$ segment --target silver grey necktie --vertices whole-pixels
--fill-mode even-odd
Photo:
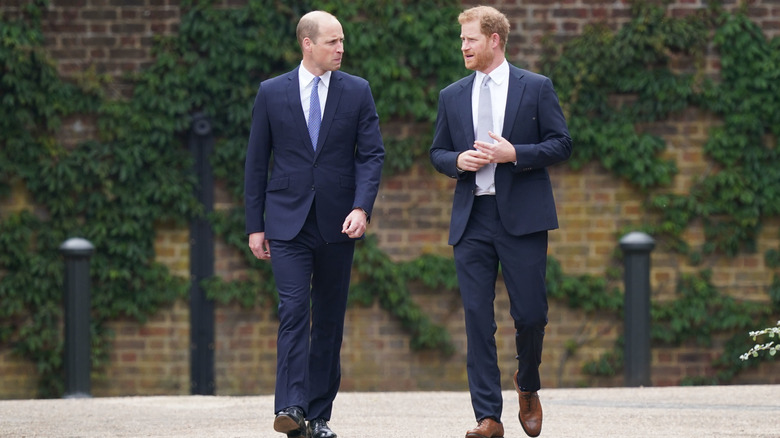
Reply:
[[[477,125],[477,140],[489,143],[494,143],[494,141],[487,132],[493,130],[492,100],[489,85],[490,77],[485,75],[481,86],[479,98]],[[476,183],[478,188],[482,190],[488,190],[494,183],[495,163],[489,163],[476,172]]]

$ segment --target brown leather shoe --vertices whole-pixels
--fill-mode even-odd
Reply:
[[[479,421],[477,427],[471,430],[466,433],[466,438],[504,438],[504,429],[502,424],[493,419],[488,417]]]
[[[513,378],[514,385],[519,397],[519,411],[518,418],[525,433],[531,437],[536,437],[540,435],[542,426],[543,415],[541,403],[537,392],[527,392],[521,391],[518,385],[517,380],[518,371],[516,371]]]

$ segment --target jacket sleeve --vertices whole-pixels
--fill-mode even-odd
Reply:
[[[370,216],[379,188],[385,152],[379,125],[379,119],[370,87],[367,82],[364,88],[360,106],[355,156],[355,178],[356,188],[353,208],[362,208]]]
[[[526,171],[532,169],[544,168],[566,160],[570,157],[572,150],[572,142],[567,126],[557,95],[549,78],[543,78],[540,87],[537,104],[537,127],[539,134],[540,142],[535,144],[523,144],[515,145],[517,161],[514,172]]]
[[[437,171],[452,178],[464,178],[465,172],[459,172],[457,169],[457,161],[460,151],[456,151],[451,135],[445,97],[443,91],[439,94],[438,112],[436,121],[433,141],[429,151],[430,159],[432,164]]]
[[[266,188],[268,179],[269,163],[271,151],[271,135],[265,96],[261,83],[253,105],[251,129],[246,153],[244,183],[245,217],[246,234],[265,231],[264,209]]]

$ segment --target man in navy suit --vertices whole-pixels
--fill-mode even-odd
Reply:
[[[254,104],[245,168],[246,231],[249,237],[249,247],[258,259],[270,260],[279,296],[279,319],[274,429],[291,437],[336,438],[328,425],[334,400],[340,385],[340,351],[355,241],[364,235],[379,186],[384,153],[377,112],[367,80],[338,71],[344,51],[344,34],[339,21],[327,12],[315,11],[302,16],[297,28],[297,38],[302,50],[302,63],[292,71],[261,83]]]
[[[568,159],[572,146],[564,116],[549,78],[509,65],[504,55],[509,29],[508,19],[495,8],[481,6],[466,10],[460,15],[462,50],[466,67],[476,72],[444,88],[440,93],[438,114],[430,156],[433,165],[439,172],[456,179],[448,244],[453,245],[456,268],[464,310],[467,335],[467,372],[472,404],[478,425],[465,435],[469,438],[503,438],[501,382],[495,338],[496,325],[494,314],[495,285],[500,265],[510,300],[510,313],[515,323],[518,369],[513,378],[519,397],[519,420],[526,434],[538,437],[542,423],[542,410],[537,392],[540,388],[539,368],[548,310],[545,281],[548,231],[559,226],[547,167]]]

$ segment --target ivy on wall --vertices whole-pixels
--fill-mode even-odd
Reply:
[[[648,219],[642,228],[671,249],[689,257],[693,265],[702,263],[705,255],[718,254],[733,256],[743,251],[755,251],[755,241],[763,222],[780,214],[780,166],[777,143],[780,126],[780,38],[767,41],[760,29],[741,12],[731,14],[723,11],[717,3],[686,18],[670,18],[663,7],[639,0],[631,3],[633,20],[616,32],[599,25],[591,26],[579,37],[558,48],[549,45],[545,65],[546,73],[553,77],[576,143],[570,163],[575,169],[594,159],[614,175],[625,179],[646,194]],[[737,336],[765,323],[770,314],[780,311],[777,294],[778,274],[768,290],[770,305],[738,301],[713,287],[709,267],[694,275],[683,275],[677,286],[677,300],[653,304],[653,341],[658,345],[679,345],[687,341],[709,346],[716,334],[730,336],[721,356],[712,364],[718,373],[712,377],[686,379],[687,384],[727,382],[748,365],[737,359],[746,346]],[[710,130],[704,152],[718,167],[695,182],[688,194],[670,194],[668,188],[676,170],[675,162],[658,157],[665,148],[664,140],[636,127],[669,120],[691,105],[721,117],[723,124]],[[593,375],[612,376],[622,370],[622,338],[614,350],[584,368]],[[703,58],[711,42],[720,53],[721,73],[717,80],[704,76]],[[691,248],[682,235],[692,223],[703,223],[706,240],[700,248]],[[778,268],[778,250],[772,249],[764,255],[767,267]],[[671,68],[674,63],[688,67],[681,72]]]
[[[65,82],[45,54],[39,20],[47,1],[35,0],[14,17],[0,16],[0,92],[0,199],[6,197],[12,184],[23,183],[37,206],[36,211],[10,214],[0,219],[0,342],[37,364],[42,397],[61,394],[61,313],[62,263],[56,247],[69,236],[81,235],[97,247],[92,263],[94,362],[98,367],[107,359],[107,322],[125,316],[141,321],[186,293],[186,284],[153,260],[154,229],[161,220],[183,223],[201,213],[192,195],[195,182],[183,142],[194,111],[208,113],[218,140],[212,158],[216,178],[223,180],[239,206],[242,198],[243,160],[253,98],[260,81],[293,68],[301,59],[294,36],[298,17],[310,9],[328,9],[340,18],[346,34],[345,71],[369,78],[382,121],[433,122],[439,89],[465,74],[459,54],[456,18],[462,6],[455,0],[403,1],[294,1],[253,0],[241,9],[216,8],[208,1],[184,1],[179,34],[157,40],[152,66],[125,79],[134,85],[129,99],[113,99],[103,93],[106,79],[89,72]],[[577,168],[592,159],[648,193],[648,209],[662,219],[645,225],[647,231],[677,243],[675,247],[696,259],[700,253],[721,252],[730,255],[751,247],[762,220],[777,215],[777,146],[777,94],[778,50],[742,15],[728,15],[714,8],[687,19],[666,18],[663,8],[632,2],[633,20],[616,33],[596,26],[560,48],[551,48],[544,72],[553,77],[577,144],[570,165]],[[409,283],[450,290],[456,289],[452,260],[431,256],[394,264],[369,237],[357,246],[352,301],[361,304],[377,303],[398,318],[412,336],[411,346],[452,351],[447,331],[433,323],[411,298]],[[746,329],[767,312],[730,300],[712,287],[705,273],[679,282],[680,301],[655,307],[656,325],[670,329],[653,333],[657,342],[678,343],[691,338],[705,341],[715,332]],[[665,146],[661,138],[636,131],[637,124],[664,120],[692,104],[724,116],[723,131],[715,131],[706,149],[722,171],[704,177],[687,196],[663,194],[676,171],[675,163],[658,157]],[[205,283],[209,296],[220,302],[237,302],[249,307],[277,302],[269,265],[253,258],[246,247],[241,207],[209,216],[216,234],[243,254],[249,267],[246,280],[229,282],[214,277]],[[618,277],[613,267],[604,278],[566,276],[558,263],[551,258],[548,279],[550,296],[578,309],[621,312],[621,292],[607,286]],[[721,82],[708,81],[695,71],[681,74],[670,69],[669,53],[690,58],[692,65],[704,54],[712,28],[724,61]],[[405,139],[392,132],[383,132],[388,152],[386,172],[400,171],[427,157],[428,138]],[[67,149],[55,137],[64,119],[75,114],[96,118],[100,137]],[[682,232],[695,219],[708,226],[707,245],[694,252],[683,243]],[[588,366],[593,374],[611,374],[620,369],[618,352]],[[780,308],[778,279],[770,290],[774,310]],[[778,267],[779,250],[766,253],[767,265]],[[726,352],[720,368],[736,372]]]
[[[108,357],[106,322],[123,316],[143,321],[162,306],[185,294],[188,287],[183,279],[172,277],[164,267],[154,261],[154,227],[157,220],[181,220],[197,210],[192,196],[193,178],[178,146],[172,148],[170,140],[182,130],[180,125],[164,122],[172,120],[162,99],[155,106],[145,105],[143,101],[111,102],[99,92],[100,87],[86,82],[78,84],[63,81],[41,47],[40,14],[45,2],[29,3],[19,19],[4,21],[0,27],[0,57],[2,68],[0,118],[0,184],[7,189],[11,184],[22,183],[37,206],[35,214],[25,211],[4,217],[0,225],[0,342],[35,363],[40,377],[40,396],[56,396],[62,393],[62,340],[60,330],[62,319],[63,262],[57,247],[69,237],[82,235],[98,248],[91,260],[92,298],[93,366],[100,367]],[[64,118],[74,114],[94,114],[100,116],[102,140],[88,141],[69,151],[55,138]]]
[[[179,35],[159,39],[154,50],[155,59],[151,67],[122,79],[134,85],[130,99],[110,99],[104,92],[108,79],[89,71],[67,81],[60,78],[44,50],[40,19],[47,1],[35,0],[11,16],[0,16],[0,58],[2,62],[0,121],[0,196],[5,198],[13,184],[22,184],[29,192],[37,211],[7,214],[0,223],[0,343],[36,363],[40,378],[40,396],[58,396],[62,391],[61,293],[63,264],[57,248],[67,237],[81,235],[97,247],[92,260],[93,364],[97,370],[107,360],[108,321],[122,317],[144,321],[160,307],[186,295],[187,285],[154,260],[155,225],[166,220],[182,224],[202,213],[193,196],[194,178],[184,140],[194,111],[209,114],[218,140],[212,160],[216,176],[224,181],[238,204],[242,198],[242,170],[252,102],[260,81],[293,68],[301,59],[294,35],[298,17],[311,9],[327,9],[340,17],[348,40],[344,70],[370,78],[382,119],[431,122],[439,89],[463,73],[452,25],[458,12],[456,1],[379,1],[287,2],[252,0],[246,7],[231,9],[213,7],[210,1],[184,1]],[[411,331],[413,347],[451,349],[448,334],[432,322],[412,300],[405,282],[418,278],[433,286],[446,270],[429,275],[413,262],[399,271],[370,239],[356,251],[362,282],[354,287],[364,303],[375,297]],[[206,281],[207,293],[218,302],[238,301],[247,307],[277,301],[268,264],[255,260],[247,250],[241,208],[210,215],[216,233],[244,254],[251,269],[246,281],[228,283],[216,278]],[[68,149],[56,139],[63,119],[71,115],[96,119],[100,137]],[[426,152],[386,132],[388,148],[405,148],[405,156],[390,154],[387,169],[404,169]],[[383,284],[384,279],[395,287],[367,288],[369,284]]]
[[[692,189],[688,196],[662,196],[654,200],[653,207],[663,213],[663,220],[658,231],[678,231],[694,221],[702,221],[707,242],[700,251],[706,254],[718,251],[732,256],[743,250],[754,251],[756,238],[764,219],[780,215],[780,151],[776,145],[780,136],[780,116],[776,109],[780,107],[780,37],[768,42],[757,26],[743,15],[717,17],[720,25],[713,40],[721,55],[721,82],[703,82],[700,97],[701,105],[723,119],[723,125],[712,129],[703,150],[718,166],[718,171],[705,176]]]

